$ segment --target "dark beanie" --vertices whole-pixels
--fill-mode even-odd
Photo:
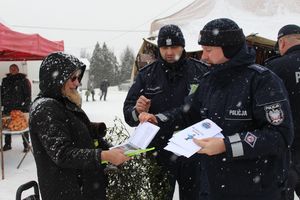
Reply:
[[[290,25],[286,25],[281,28],[278,33],[277,39],[279,39],[284,36],[294,34],[300,34],[300,27],[294,24],[288,24]]]
[[[222,48],[225,57],[230,59],[230,58],[234,57],[234,55],[238,53],[245,44],[245,36],[242,29],[233,21],[231,19],[225,18],[219,18],[221,19],[216,19],[211,21],[206,24],[200,32],[198,43],[201,45],[210,46],[217,46]]]
[[[158,43],[158,47],[167,46],[180,46],[185,47],[185,40],[183,36],[182,32],[178,26],[171,24],[170,25],[166,25],[162,27],[161,28],[159,31],[157,45]]]

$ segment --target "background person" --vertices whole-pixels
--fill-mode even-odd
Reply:
[[[12,64],[9,68],[9,72],[6,76],[2,81],[1,90],[1,94],[3,109],[3,115],[9,116],[12,110],[19,110],[23,112],[29,112],[29,108],[31,101],[31,86],[30,81],[26,78],[26,74],[19,73],[19,68],[16,64]],[[3,151],[6,151],[12,149],[12,144],[11,146],[12,140],[10,134],[5,134],[5,144],[3,147]],[[29,145],[28,147],[29,137],[29,133],[27,132],[22,135],[24,149],[23,152],[29,151]]]
[[[87,103],[91,92],[90,91],[88,88],[85,92],[86,100]]]
[[[100,101],[102,100],[102,96],[105,102],[106,101],[107,91],[108,91],[109,83],[107,79],[105,79],[101,82],[100,87],[101,93],[100,97]]]
[[[294,24],[290,24],[285,26],[284,26],[279,30],[277,38],[277,42],[279,50],[281,56],[267,62],[266,65],[282,79],[285,85],[288,92],[290,101],[294,125],[294,129],[295,137],[292,146],[291,150],[292,154],[292,163],[289,175],[288,186],[288,200],[294,200],[294,190],[299,198],[300,196],[300,103],[299,105],[300,97],[300,27]]]
[[[94,98],[95,94],[95,91],[93,87],[90,88],[91,91],[92,101],[95,101],[95,96]]]

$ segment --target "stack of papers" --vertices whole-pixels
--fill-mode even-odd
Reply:
[[[208,119],[205,119],[185,129],[180,131],[173,135],[173,137],[169,139],[169,143],[168,144],[164,149],[170,151],[179,156],[184,156],[188,158],[201,149],[202,148],[193,142],[193,138],[199,139],[203,139],[213,137],[224,138],[224,137],[221,133],[222,129],[216,124],[212,121]]]
[[[133,132],[128,140],[124,143],[123,144],[112,147],[113,148],[120,148],[124,150],[126,155],[129,156],[133,156],[147,151],[154,150],[154,148],[147,148],[150,143],[153,139],[159,130],[160,128],[157,126],[148,122],[144,122],[144,123],[138,125]]]

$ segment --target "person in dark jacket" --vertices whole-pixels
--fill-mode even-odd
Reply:
[[[105,79],[101,82],[100,87],[101,93],[100,97],[100,101],[102,100],[102,96],[105,102],[106,101],[107,91],[108,91],[109,83],[107,79]]]
[[[91,89],[92,101],[95,101],[95,96],[94,98],[95,94],[95,91],[93,87],[91,87],[90,91]]]
[[[89,98],[91,91],[90,93],[90,89],[88,89],[85,91],[86,101],[87,103]]]
[[[133,85],[130,89],[125,100],[123,110],[125,121],[131,126],[135,126],[139,125],[138,116],[141,112],[149,112],[155,114],[165,111],[183,104],[184,98],[194,91],[197,86],[200,79],[207,70],[207,66],[197,60],[187,58],[184,48],[185,42],[183,35],[179,27],[175,25],[166,25],[161,28],[159,32],[158,38],[159,56],[158,60],[140,70]],[[179,158],[175,155],[163,149],[166,145],[169,139],[178,128],[175,126],[161,129],[149,146],[157,148],[154,159],[162,169],[158,180],[162,181],[165,174],[168,174],[168,179],[170,191],[166,198],[172,200],[176,179],[179,185],[180,199],[193,200],[199,199],[200,176],[199,173],[200,163],[199,155],[189,159]],[[157,183],[154,187],[159,187]],[[152,152],[149,156],[152,157]]]
[[[294,190],[299,198],[300,196],[300,103],[299,105],[300,97],[300,27],[294,24],[290,24],[281,28],[278,33],[278,46],[281,57],[269,61],[265,64],[282,79],[287,89],[291,106],[294,123],[294,130],[295,136],[294,141],[291,148],[292,156],[292,164],[289,175],[288,188],[289,186],[288,199],[294,200]]]
[[[9,72],[5,78],[3,78],[1,88],[1,94],[3,109],[3,114],[9,117],[11,110],[19,110],[23,112],[29,112],[29,108],[31,101],[31,85],[25,74],[19,72],[19,68],[16,64],[12,64],[9,68]],[[3,148],[4,151],[12,149],[11,142],[11,135],[6,133],[5,138],[5,144]],[[27,132],[22,135],[24,148],[23,152],[29,151],[29,145],[28,147],[29,137],[29,133]]]
[[[90,121],[85,113],[81,108],[81,97],[77,91],[79,85],[85,69],[85,65],[73,56],[59,52],[51,54],[44,59],[41,65],[39,74],[40,82],[40,93],[33,103],[30,110],[30,132],[34,152],[34,157],[36,162],[38,179],[42,198],[44,200],[101,200],[105,199],[105,192],[106,180],[104,176],[103,170],[105,166],[101,164],[103,160],[118,165],[128,160],[123,151],[119,149],[107,150],[109,146],[104,139],[106,127],[104,123],[94,123]]]
[[[223,138],[210,138],[193,141],[201,147],[198,153],[208,155],[207,165],[206,169],[209,183],[209,200],[280,200],[285,186],[290,161],[289,154],[289,149],[293,139],[293,125],[287,92],[280,78],[263,66],[255,64],[255,54],[246,46],[245,37],[241,28],[232,20],[225,18],[213,20],[205,25],[200,32],[199,41],[203,49],[202,59],[210,64],[210,70],[199,83],[200,87],[194,94],[188,98],[182,107],[154,115],[147,113],[140,113],[140,121],[151,121],[160,125],[171,124],[179,121],[183,125],[188,126],[207,118],[213,121],[222,128]]]

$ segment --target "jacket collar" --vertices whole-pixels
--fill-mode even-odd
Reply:
[[[62,97],[62,99],[61,99],[65,105],[68,110],[75,112],[83,112],[83,110],[74,103],[70,101],[67,97]]]
[[[6,75],[6,76],[11,78],[22,79],[26,78],[27,75],[22,73],[18,73],[13,75],[14,74],[9,73],[7,74]]]
[[[221,72],[224,72],[224,70],[233,69],[240,67],[248,66],[254,63],[255,63],[255,51],[251,48],[249,48],[245,43],[245,45],[233,58],[226,62],[221,64],[213,65],[211,67],[210,73],[213,74]]]
[[[186,53],[184,49],[180,58],[177,62],[173,63],[169,63],[167,62],[162,58],[160,53],[157,54],[159,54],[158,59],[158,60],[164,67],[164,68],[168,69],[172,71],[176,71],[181,70],[178,68],[182,67],[182,66],[186,61]]]
[[[295,51],[300,51],[300,45],[296,45],[288,49],[286,53],[283,55],[286,55],[294,52]]]

